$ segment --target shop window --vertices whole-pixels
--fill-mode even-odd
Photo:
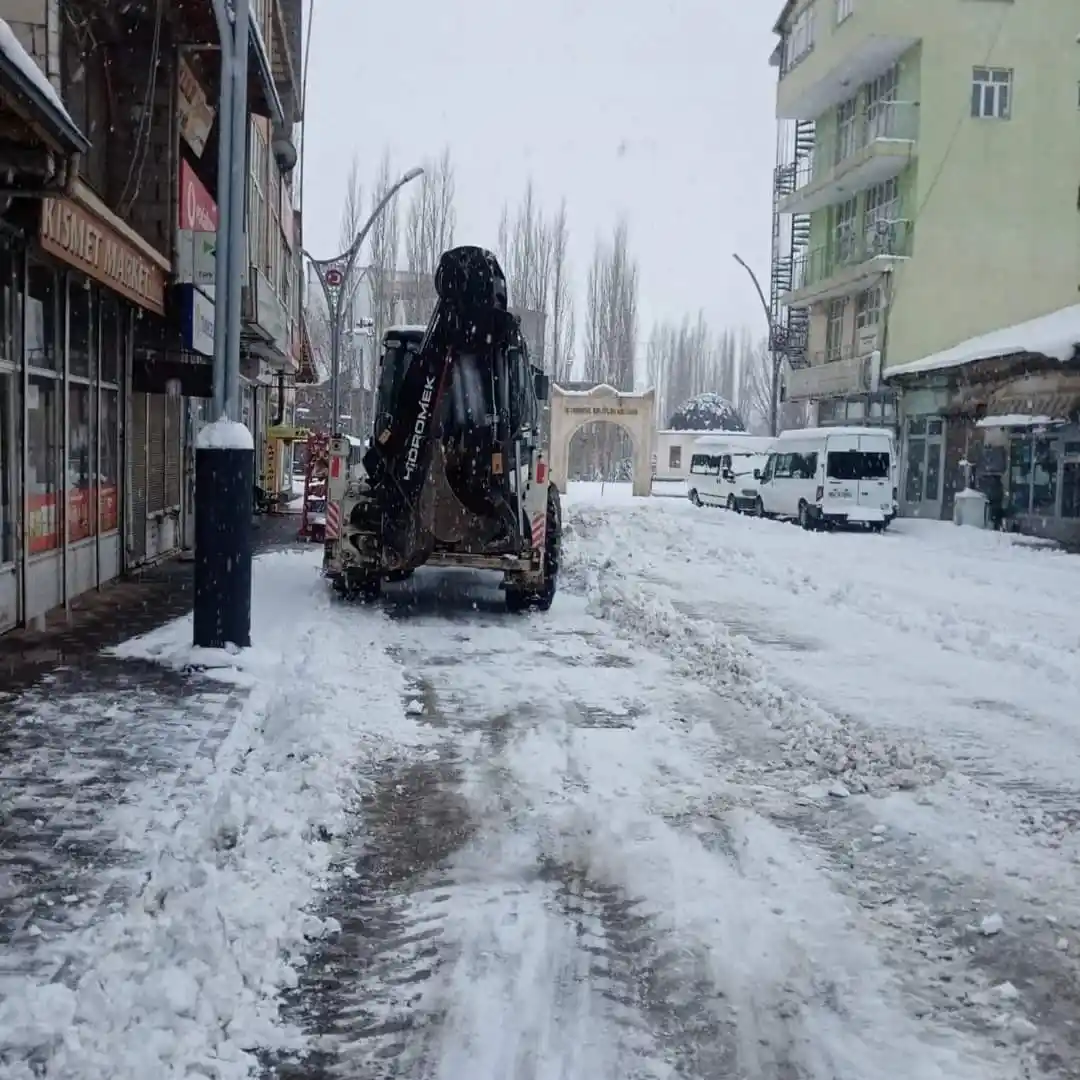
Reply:
[[[101,426],[99,512],[100,529],[102,533],[117,530],[119,523],[119,461],[120,399],[118,391],[102,389],[101,394]]]
[[[1032,479],[1032,443],[1029,437],[1021,437],[1010,440],[1009,467],[1009,509],[1013,514],[1027,514],[1031,503]]]
[[[68,473],[68,542],[76,542],[94,535],[97,515],[96,506],[98,485],[96,481],[94,395],[89,385],[73,383],[69,388],[69,450]]]
[[[906,502],[910,504],[920,503],[922,499],[924,486],[924,474],[926,450],[926,442],[922,439],[908,439],[904,496]]]
[[[1049,439],[1041,438],[1034,442],[1034,465],[1032,473],[1032,513],[1050,516],[1056,513],[1057,495],[1058,463],[1055,442]]]
[[[1080,518],[1080,461],[1066,461],[1062,466],[1061,485],[1062,496],[1061,509],[1062,518],[1075,519]]]
[[[669,448],[669,469],[677,469],[681,468],[681,446],[673,446]]]
[[[27,389],[27,424],[28,450],[27,495],[28,513],[26,523],[27,547],[31,555],[49,551],[60,547],[58,503],[61,436],[61,385],[58,380],[47,376],[31,375]]]
[[[92,374],[92,355],[97,350],[92,347],[93,335],[93,321],[91,311],[91,302],[92,294],[87,280],[73,275],[69,278],[68,295],[69,301],[68,352],[69,375],[76,377],[90,378]]]
[[[103,291],[100,303],[101,341],[100,366],[100,378],[103,383],[119,384],[121,376],[121,359],[124,337],[121,331],[122,310],[114,296]]]
[[[10,373],[0,372],[0,564],[15,561],[15,532],[16,510],[13,486],[13,467],[18,446],[15,403],[15,376]]]
[[[57,298],[58,300],[56,273],[46,266],[31,262],[29,267],[26,306],[25,342],[27,363],[31,366],[48,370],[57,370],[59,366]]]

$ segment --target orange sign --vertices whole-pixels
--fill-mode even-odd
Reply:
[[[149,259],[102,218],[75,202],[64,199],[44,198],[42,205],[40,240],[42,249],[72,265],[131,301],[160,315],[165,313],[166,273],[155,263]]]

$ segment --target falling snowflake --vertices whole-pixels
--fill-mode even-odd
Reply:
[[[669,430],[696,431],[722,431],[745,432],[746,428],[744,422],[733,404],[719,394],[709,392],[701,394],[687,400],[673,413],[668,426]]]

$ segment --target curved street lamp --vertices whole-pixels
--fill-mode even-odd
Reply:
[[[756,275],[748,263],[735,252],[732,257],[748,274],[754,286],[762,306],[768,329],[769,352],[771,364],[769,433],[774,437],[778,434],[778,415],[780,371],[782,364],[781,354],[772,349],[772,312]]]
[[[359,281],[350,282],[356,258],[373,225],[391,201],[403,187],[424,174],[423,167],[414,167],[403,174],[386,192],[357,233],[350,247],[344,252],[330,259],[316,260],[308,252],[304,252],[314,270],[322,288],[327,303],[331,334],[331,404],[334,430],[330,434],[337,435],[340,400],[340,348],[344,313],[351,308],[351,302]]]

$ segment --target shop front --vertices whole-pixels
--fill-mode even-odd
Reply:
[[[131,410],[127,395],[138,323],[163,317],[168,262],[98,202],[80,183],[72,199],[50,198],[43,200],[37,249],[27,258],[25,302],[26,546],[26,617],[31,619],[121,574],[128,564],[123,525],[135,492],[125,491],[123,461],[140,453],[141,435],[137,422],[126,423]]]
[[[4,121],[5,197],[0,205],[0,633],[11,629],[35,614],[47,597],[27,596],[28,572],[39,576],[38,564],[58,547],[71,548],[57,521],[69,464],[80,479],[88,472],[82,487],[70,486],[72,534],[78,537],[89,527],[101,531],[81,493],[101,484],[101,474],[117,467],[108,448],[86,447],[91,423],[100,425],[104,381],[99,377],[68,377],[66,354],[36,340],[33,360],[44,363],[44,375],[31,368],[23,349],[28,337],[24,319],[35,319],[30,328],[37,334],[45,316],[23,301],[27,293],[27,246],[37,227],[41,194],[52,186],[58,189],[73,175],[79,155],[87,152],[91,145],[59,101],[52,86],[13,33],[0,52],[0,108]],[[53,557],[51,595],[63,592],[63,579]],[[69,410],[81,420],[70,438],[66,425]],[[65,422],[64,437],[59,436],[59,423]],[[38,440],[49,440],[43,453]]]

